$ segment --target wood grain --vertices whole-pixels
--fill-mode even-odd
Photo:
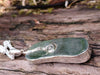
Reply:
[[[95,9],[87,9],[79,8],[76,8],[72,9],[59,9],[55,10],[50,14],[36,15],[20,17],[17,17],[19,25],[22,21],[23,23],[23,25],[19,26],[19,27],[13,30],[10,30],[11,27],[12,29],[15,25],[12,26],[9,19],[4,17],[0,18],[0,39],[0,44],[2,44],[4,40],[5,40],[9,39],[15,47],[19,49],[23,49],[27,50],[31,45],[37,43],[37,42],[46,40],[58,38],[77,37],[83,37],[87,39],[89,43],[89,47],[92,52],[92,54],[90,60],[85,63],[81,64],[74,64],[56,63],[47,63],[36,65],[32,63],[34,62],[27,61],[24,57],[24,55],[21,56],[12,61],[7,57],[4,55],[0,54],[0,75],[5,75],[3,74],[12,75],[34,75],[100,75],[100,20],[99,22],[100,16],[99,17],[100,11]],[[38,24],[36,24],[31,26],[31,22],[30,24],[27,20],[29,20],[33,21],[33,17],[34,18],[41,21],[42,22],[41,25],[45,25],[45,28],[40,30],[34,30],[33,27]]]

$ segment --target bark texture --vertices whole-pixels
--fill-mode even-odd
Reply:
[[[83,37],[87,39],[89,43],[90,46],[89,47],[92,52],[91,59],[85,63],[81,64],[74,64],[56,63],[48,63],[40,64],[36,65],[31,62],[26,60],[23,55],[20,57],[16,58],[16,60],[13,60],[13,61],[9,59],[4,55],[0,54],[0,75],[6,75],[4,74],[11,75],[100,75],[100,11],[95,9],[73,8],[75,9],[58,9],[53,12],[50,14],[36,15],[20,17],[17,17],[13,19],[9,17],[4,17],[0,18],[0,43],[1,45],[3,41],[7,39],[10,39],[15,47],[19,49],[26,49],[30,47],[31,45],[36,43],[40,41],[52,39],[57,38],[77,37]],[[36,24],[34,23],[34,19],[40,20],[41,24]]]

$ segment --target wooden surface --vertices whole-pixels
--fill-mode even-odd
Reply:
[[[87,39],[89,43],[90,46],[89,47],[92,52],[91,58],[88,62],[81,64],[74,64],[56,63],[50,63],[40,64],[36,65],[31,62],[26,60],[23,55],[20,57],[19,57],[12,61],[5,55],[0,54],[0,75],[40,75],[100,75],[100,11],[95,9],[73,8],[75,9],[59,9],[55,10],[50,14],[37,15],[27,16],[19,16],[15,18],[12,18],[7,15],[5,17],[1,17],[0,20],[0,43],[1,45],[3,41],[8,39],[12,41],[12,43],[15,47],[19,49],[23,49],[27,50],[31,45],[36,43],[40,41],[52,39],[57,38],[77,37],[83,37]],[[35,24],[34,23],[34,19],[40,20],[42,24],[39,25]]]

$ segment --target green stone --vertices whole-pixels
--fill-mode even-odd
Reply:
[[[59,56],[67,56],[65,57],[70,56],[75,56],[80,55],[85,52],[88,48],[88,43],[86,39],[82,38],[62,38],[58,39],[55,39],[46,41],[40,42],[36,44],[32,45],[33,46],[29,48],[29,50],[33,50],[39,47],[41,49],[33,52],[27,53],[25,57],[28,59],[34,59],[32,60],[37,59],[43,58],[42,59],[47,57],[51,57],[54,56],[52,57]]]

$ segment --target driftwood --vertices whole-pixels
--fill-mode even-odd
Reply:
[[[92,52],[91,58],[88,62],[81,64],[74,64],[56,63],[48,63],[40,64],[36,65],[31,62],[26,60],[23,55],[20,57],[16,58],[16,60],[11,60],[4,55],[0,54],[0,75],[6,75],[4,74],[11,75],[100,75],[100,20],[99,22],[100,16],[99,17],[100,11],[95,9],[85,9],[75,8],[73,9],[58,9],[53,12],[50,14],[46,14],[34,16],[34,15],[30,17],[29,16],[21,17],[17,17],[18,21],[16,22],[18,23],[22,22],[23,25],[19,25],[18,27],[13,30],[10,30],[10,28],[14,28],[14,25],[9,25],[11,24],[8,18],[6,18],[8,17],[0,18],[0,44],[6,39],[10,39],[15,47],[19,49],[26,49],[32,45],[40,41],[52,39],[56,38],[73,37],[83,37],[87,39],[89,43],[90,46],[89,47]],[[33,18],[40,20],[43,23],[39,26],[43,25],[45,26],[44,28],[39,30],[38,28],[34,30],[34,24],[32,27],[30,24],[27,20],[29,20],[33,21]]]

